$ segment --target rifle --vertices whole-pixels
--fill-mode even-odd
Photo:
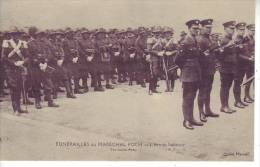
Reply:
[[[254,75],[252,76],[242,83],[240,86],[246,86],[246,85],[251,83],[251,81],[253,81],[255,77]]]
[[[236,47],[237,47],[245,45],[243,44],[244,42],[245,41],[242,40],[238,41],[230,42],[225,45],[221,45],[219,40],[217,43],[218,45],[209,49],[206,50],[202,53],[207,56],[208,56],[210,52],[216,51],[219,50],[224,50],[224,49]]]

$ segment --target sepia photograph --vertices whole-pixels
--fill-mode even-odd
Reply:
[[[0,107],[0,161],[7,161],[204,161],[255,162],[255,150],[255,34],[256,0],[79,0],[0,0]]]

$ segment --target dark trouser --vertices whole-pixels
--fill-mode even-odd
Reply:
[[[32,77],[33,83],[32,88],[34,97],[37,103],[38,101],[39,103],[41,96],[41,84],[43,85],[44,93],[45,96],[47,101],[50,102],[54,101],[53,100],[51,95],[54,88],[53,82],[52,79],[51,74],[46,72],[41,71],[38,67],[32,69]]]
[[[246,73],[246,68],[242,67],[240,68],[239,68],[234,77],[234,83],[233,90],[235,101],[236,102],[241,102],[241,85],[243,81],[243,79]]]
[[[199,82],[184,82],[182,83],[183,93],[183,99],[182,108],[183,112],[184,120],[188,121],[192,121],[194,118],[193,116],[194,100],[196,96],[197,91],[199,86]]]
[[[65,87],[67,95],[69,95],[73,94],[72,86],[71,85],[71,80],[70,82],[69,77],[68,70],[63,66],[56,66],[55,69],[56,69],[52,76],[52,80],[54,85],[54,91],[53,93],[57,95],[58,91],[57,90],[59,87],[61,83],[63,83]]]
[[[248,79],[254,75],[254,64],[249,64],[247,69],[246,70],[246,78]],[[245,85],[245,97],[251,97],[250,94],[250,88],[253,81],[252,79],[252,81]]]
[[[20,109],[21,111],[20,104],[23,83],[21,71],[17,70],[12,70],[8,69],[6,70],[7,78],[7,82],[10,89],[10,90],[12,105],[14,112],[18,111],[19,113]]]
[[[155,90],[157,86],[158,78],[160,74],[159,61],[153,61],[150,63],[150,67],[151,75],[149,85],[149,89],[153,91]]]
[[[126,62],[122,56],[118,58],[118,73],[119,81],[125,81],[127,76],[127,60]]]
[[[127,66],[127,71],[129,75],[129,80],[130,82],[134,81],[135,77],[135,73],[136,69],[135,71],[136,65],[134,64],[136,64],[135,60],[133,58],[129,59],[129,61],[127,62],[128,68]]]
[[[4,93],[4,87],[5,75],[6,77],[4,67],[2,62],[0,62],[0,95],[3,95]]]
[[[233,73],[220,73],[221,84],[220,93],[221,106],[224,107],[229,107],[229,102],[228,104],[229,98],[229,92],[235,77]]]
[[[137,59],[136,62],[136,68],[135,66],[136,72],[135,71],[136,75],[136,79],[138,83],[139,82],[141,84],[145,83],[145,72],[146,74],[145,67],[145,60],[143,59]]]
[[[198,101],[198,103],[199,111],[202,112],[205,106],[205,111],[208,112],[210,111],[210,96],[212,88],[212,86],[214,79],[214,74],[212,75],[206,75],[202,76],[202,79],[199,86]]]
[[[74,91],[78,91],[80,88],[79,82],[80,80],[80,64],[78,63],[67,63],[69,64],[65,65],[66,70],[67,68],[69,78],[69,82],[72,84],[71,82],[73,78],[74,84]],[[71,88],[72,90],[72,85],[70,86]]]

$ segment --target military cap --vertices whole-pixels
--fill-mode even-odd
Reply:
[[[237,21],[230,21],[223,23],[223,26],[226,27],[231,27],[235,28],[236,22]]]
[[[236,29],[245,29],[246,25],[246,23],[245,22],[241,22],[236,24]]]
[[[84,28],[86,29],[80,31],[81,34],[85,34],[86,33],[90,34],[91,33],[88,29]]]
[[[174,32],[173,28],[167,27],[165,27],[163,31],[165,33],[169,32],[173,33]]]
[[[192,19],[194,20],[190,20],[185,23],[189,28],[194,25],[199,26],[200,22],[200,20],[196,19]]]
[[[68,26],[65,30],[65,34],[71,33],[75,32],[69,27]]]
[[[42,30],[38,30],[35,34],[36,35],[47,35],[46,31]]]
[[[184,31],[181,31],[180,36],[184,36],[188,34]]]
[[[162,32],[162,31],[161,27],[157,26],[158,27],[153,27],[152,30],[153,34],[154,33]]]
[[[213,22],[213,19],[204,19],[206,20],[201,20],[200,23],[202,26],[212,26]]]
[[[137,32],[138,30],[138,34],[142,34],[147,32],[146,31],[144,27],[138,27]]]
[[[115,34],[121,34],[125,33],[125,30],[123,29],[116,31]]]
[[[249,24],[245,27],[250,30],[255,30],[255,24]]]
[[[126,32],[130,32],[134,33],[134,30],[132,28],[128,27],[126,30]]]
[[[111,34],[115,33],[116,29],[114,28],[112,28],[108,30],[108,33],[113,33]]]
[[[62,31],[58,29],[58,30],[53,31],[49,34],[52,35],[62,35],[64,33]]]
[[[29,27],[28,32],[29,35],[32,36],[36,34],[38,30],[38,28],[33,26],[34,27]]]
[[[107,33],[105,29],[103,28],[98,29],[95,33],[96,34],[103,33]]]
[[[11,30],[9,32],[9,34],[22,34],[22,32],[16,27],[15,27],[11,28]]]

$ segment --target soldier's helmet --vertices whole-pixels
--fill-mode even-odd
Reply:
[[[187,35],[188,34],[184,31],[181,31],[180,36],[183,37]]]
[[[9,34],[22,34],[22,32],[17,28],[19,27],[12,27],[9,32]]]
[[[69,34],[74,32],[70,27],[66,27],[65,30],[65,34]]]
[[[95,34],[97,35],[101,33],[106,33],[106,30],[103,28],[99,28],[96,32]]]
[[[143,27],[138,27],[137,32],[139,33],[137,34],[142,34],[146,33],[146,29]]]
[[[50,33],[51,36],[62,35],[64,33],[59,29],[57,30],[55,30]]]
[[[90,31],[86,28],[83,29],[81,29],[80,33],[83,34],[90,34],[92,32]]]
[[[30,27],[28,29],[28,34],[31,36],[35,36],[38,31],[38,28],[34,26]]]
[[[130,27],[129,26],[126,30],[126,32],[130,33],[134,33],[134,30]]]
[[[164,28],[163,32],[166,33],[174,33],[174,29],[170,27],[164,27]]]
[[[162,32],[162,30],[160,26],[157,26],[152,28],[152,33],[154,34],[158,34]]]

